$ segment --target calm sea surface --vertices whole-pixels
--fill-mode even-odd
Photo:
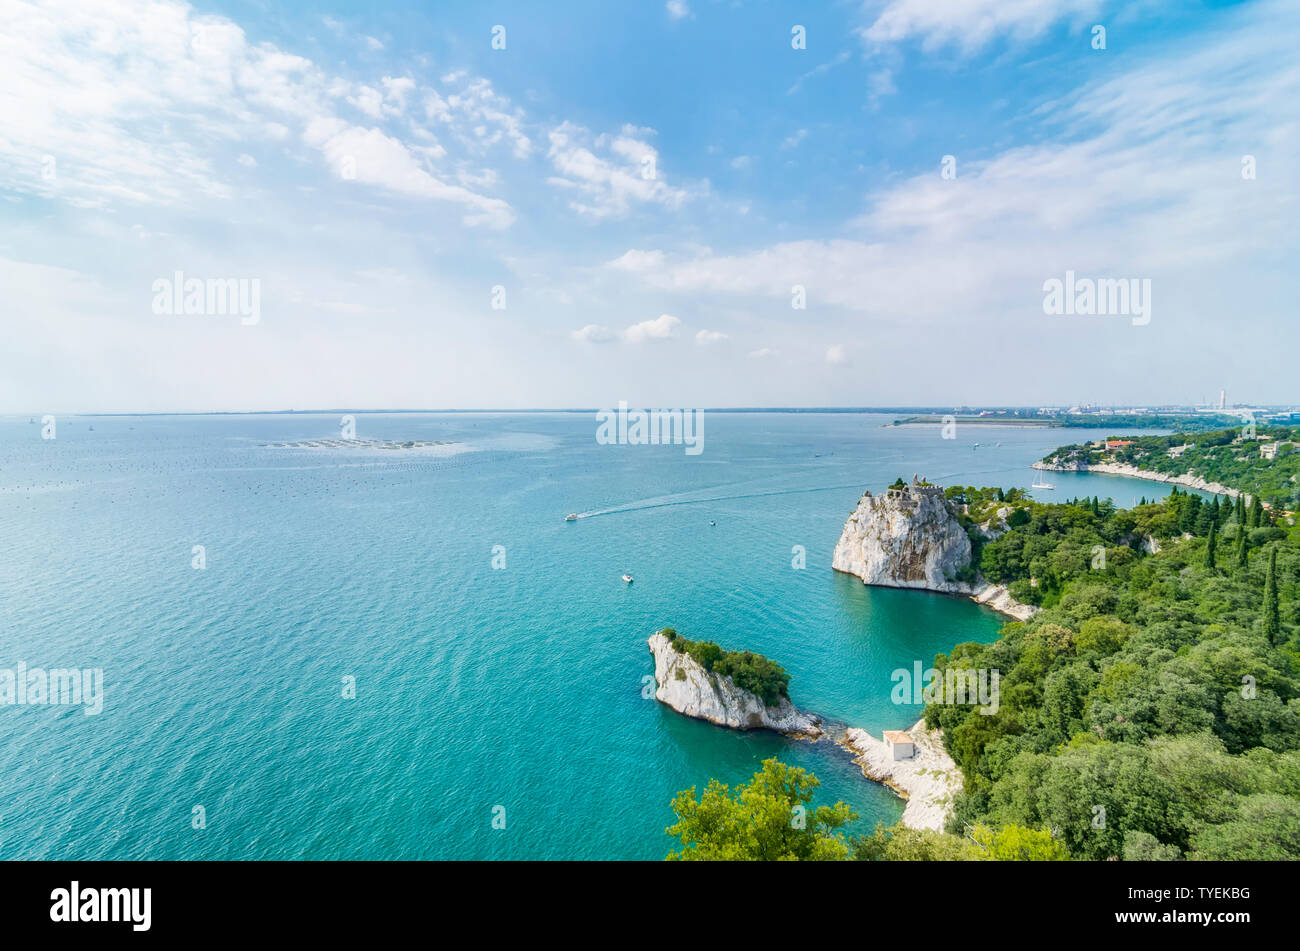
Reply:
[[[0,857],[29,859],[660,858],[670,848],[671,798],[680,788],[746,780],[766,756],[810,768],[823,780],[818,802],[845,799],[861,814],[858,831],[899,819],[902,801],[867,780],[838,747],[730,731],[682,717],[641,695],[652,666],[645,639],[660,626],[769,655],[787,668],[796,705],[872,731],[910,726],[921,708],[890,703],[890,673],[967,640],[993,640],[999,616],[962,598],[869,588],[829,569],[833,544],[862,491],[917,473],[944,484],[1029,486],[1031,463],[1059,444],[1103,437],[1107,431],[967,428],[945,441],[937,428],[881,429],[891,417],[835,414],[706,414],[703,454],[688,457],[681,446],[599,446],[592,414],[365,414],[356,416],[359,438],[455,441],[455,450],[281,449],[267,443],[338,437],[339,415],[60,417],[51,442],[26,418],[0,418],[0,666],[103,668],[105,707],[97,717],[73,707],[0,706]],[[1094,493],[1128,506],[1164,487],[1114,477],[1049,473],[1057,498]],[[343,699],[343,678],[355,677],[357,699]],[[206,569],[191,567],[196,545],[205,548]],[[806,550],[806,569],[792,568],[796,545]],[[196,805],[206,812],[206,829],[191,827]],[[566,524],[566,512],[593,513]]]

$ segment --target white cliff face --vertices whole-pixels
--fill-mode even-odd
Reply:
[[[955,580],[957,574],[970,565],[972,554],[970,539],[938,486],[920,486],[915,483],[900,490],[891,490],[879,497],[866,492],[845,525],[832,557],[833,569],[858,576],[865,584],[920,589],[966,595],[998,612],[1025,621],[1040,609],[1016,601],[1004,586],[992,585],[979,578],[973,583]],[[1005,518],[1011,509],[999,509],[995,518],[979,528],[988,538],[995,538],[1006,532]]]
[[[818,738],[824,735],[819,717],[799,711],[788,699],[782,698],[776,706],[768,707],[760,696],[735,686],[731,678],[707,671],[686,653],[677,651],[665,635],[656,632],[648,642],[655,661],[656,699],[683,714],[741,730],[764,729],[807,738]]]
[[[910,485],[900,493],[892,492],[882,496],[864,495],[846,523],[833,555],[832,568],[855,575],[867,584],[963,593],[971,593],[971,585],[953,580],[955,575],[971,563],[971,547],[969,539],[938,487],[919,490]]]

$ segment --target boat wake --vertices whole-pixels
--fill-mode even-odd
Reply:
[[[794,489],[784,489],[702,497],[662,496],[574,514],[577,520],[660,508],[767,497],[780,496],[849,489],[861,489],[861,482],[854,483]]]

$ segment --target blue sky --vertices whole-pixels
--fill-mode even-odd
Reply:
[[[1293,5],[940,0],[804,4],[741,2],[314,5],[49,0],[0,10],[0,258],[5,348],[0,355],[0,411],[16,413],[337,407],[451,407],[839,405],[1197,401],[1226,389],[1241,402],[1292,402],[1296,332],[1300,17]],[[1151,321],[1043,314],[1043,283],[1066,274],[1151,280]],[[151,286],[180,270],[189,278],[259,281],[261,316],[254,326],[228,315],[157,315]],[[956,177],[940,175],[945,155],[955,157]],[[792,48],[793,27],[803,27],[807,48]]]

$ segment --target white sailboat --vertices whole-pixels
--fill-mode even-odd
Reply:
[[[1042,490],[1051,490],[1055,489],[1054,484],[1048,483],[1039,473],[1031,485],[1031,489]]]

